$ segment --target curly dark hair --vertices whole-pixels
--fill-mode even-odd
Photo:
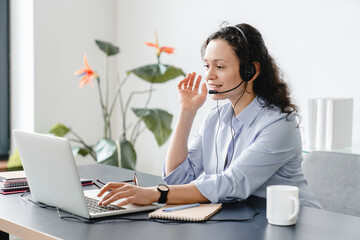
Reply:
[[[298,111],[298,107],[291,101],[289,88],[284,80],[281,72],[274,60],[269,54],[264,42],[262,36],[258,30],[248,24],[239,24],[234,27],[233,26],[223,27],[219,30],[208,37],[201,47],[201,53],[203,57],[207,46],[213,39],[220,39],[224,40],[233,47],[234,51],[240,60],[240,74],[243,75],[241,72],[244,68],[245,64],[250,64],[253,62],[260,62],[260,72],[253,84],[253,92],[257,95],[262,106],[272,109],[275,106],[279,107],[283,113],[287,113],[287,118],[292,113],[299,118]],[[245,40],[236,27],[241,29],[246,38]]]

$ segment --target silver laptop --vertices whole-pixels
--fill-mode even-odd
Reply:
[[[85,218],[95,218],[156,209],[158,206],[154,204],[143,206],[131,204],[121,207],[115,206],[116,202],[106,207],[97,206],[97,201],[101,199],[96,196],[99,190],[90,190],[84,191],[82,186],[70,143],[66,138],[63,138],[40,134],[26,132],[18,130],[13,130],[13,134],[15,139],[33,200],[49,205]]]

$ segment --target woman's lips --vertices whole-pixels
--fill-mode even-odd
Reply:
[[[224,85],[218,84],[208,84],[210,89],[212,90],[216,90],[222,87]]]

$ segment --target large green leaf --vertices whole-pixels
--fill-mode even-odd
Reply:
[[[116,143],[110,139],[102,138],[97,143],[94,149],[96,153],[97,158],[97,162],[103,164],[114,166],[118,166],[118,157]]]
[[[72,152],[74,156],[78,155],[78,154],[84,157],[90,153],[90,151],[88,149],[79,147],[72,147]]]
[[[125,139],[121,139],[120,141],[121,157],[121,167],[129,169],[135,169],[136,161],[136,153],[133,146],[130,142]]]
[[[98,40],[95,40],[96,43],[99,48],[108,56],[110,56],[118,54],[120,50],[119,51],[119,47],[115,46],[112,44],[111,43]]]
[[[133,112],[140,118],[143,120],[146,125],[148,129],[152,131],[156,139],[159,146],[163,145],[169,137],[172,131],[171,126],[172,119],[173,115],[163,110],[159,109],[151,109],[145,108],[141,109],[137,108],[132,108]]]
[[[153,83],[163,83],[173,79],[179,76],[185,76],[185,73],[180,69],[170,65],[166,65],[159,63],[161,64],[155,64],[143,66],[129,71],[127,71],[127,74],[133,73],[140,78],[146,81]]]
[[[48,133],[53,134],[56,136],[61,137],[65,136],[71,129],[64,125],[60,123],[58,123],[53,126],[52,127]]]
[[[21,170],[23,169],[22,164],[19,153],[17,147],[12,155],[10,155],[9,160],[7,164],[7,170],[10,171]]]

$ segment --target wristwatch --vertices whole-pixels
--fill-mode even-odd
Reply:
[[[159,184],[157,188],[157,189],[160,193],[161,194],[159,199],[158,202],[159,203],[166,203],[167,201],[167,196],[169,191],[169,187],[168,186],[163,184]]]

